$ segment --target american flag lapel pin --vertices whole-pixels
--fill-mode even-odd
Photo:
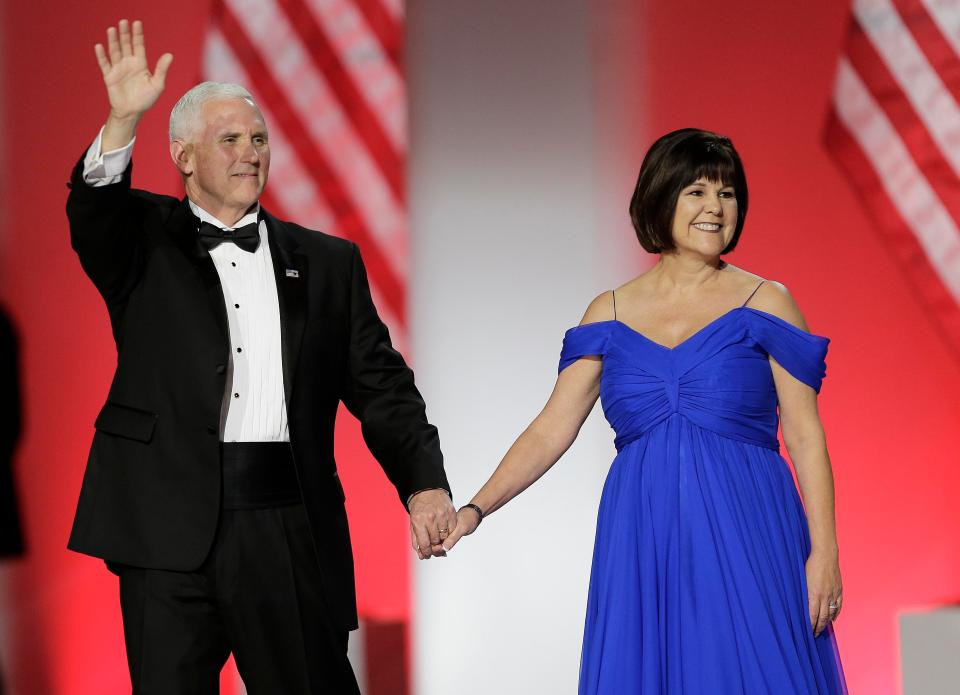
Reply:
[[[299,278],[299,274],[298,270],[294,269],[289,269],[289,268],[285,270],[286,277],[295,278]]]

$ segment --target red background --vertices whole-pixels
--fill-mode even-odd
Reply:
[[[960,418],[960,357],[950,354],[905,277],[820,142],[847,12],[844,1],[818,0],[798,4],[748,0],[733,5],[691,0],[683,3],[649,2],[637,21],[636,39],[645,45],[646,63],[619,70],[625,95],[642,90],[643,121],[620,146],[638,154],[657,134],[686,125],[703,127],[730,134],[744,158],[751,187],[751,208],[743,241],[730,261],[789,285],[814,331],[833,338],[821,406],[836,474],[845,609],[837,630],[851,692],[875,695],[898,691],[896,617],[901,610],[956,600],[960,594],[960,522],[958,452],[953,436]],[[68,172],[104,118],[107,109],[91,47],[121,15],[144,20],[152,60],[161,48],[176,54],[166,92],[140,130],[136,156],[135,185],[176,194],[178,183],[166,155],[166,114],[176,98],[197,80],[208,4],[179,0],[151,3],[102,0],[95,4],[6,2],[3,29],[3,170],[0,297],[13,313],[22,338],[27,431],[17,462],[30,554],[13,565],[7,600],[12,653],[3,667],[15,693],[112,693],[128,689],[114,581],[98,561],[64,551],[95,415],[113,373],[112,346],[105,309],[70,251],[64,209]],[[382,572],[383,567],[406,568],[406,541],[401,508],[367,458],[350,464],[342,446],[340,454],[354,527],[361,601],[364,612],[395,618],[408,611],[408,571]],[[616,107],[598,103],[598,114]]]

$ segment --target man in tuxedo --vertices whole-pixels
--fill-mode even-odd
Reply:
[[[98,416],[69,548],[104,559],[118,577],[127,653],[134,693],[216,694],[219,673],[231,651],[250,695],[345,694],[358,692],[346,655],[347,632],[357,626],[352,557],[341,488],[333,455],[334,418],[341,401],[359,418],[366,442],[410,512],[413,545],[421,559],[443,554],[442,541],[457,524],[435,428],[429,424],[411,372],[394,348],[372,302],[363,264],[356,245],[276,218],[258,205],[271,162],[268,129],[252,97],[240,86],[205,82],[186,93],[170,113],[170,154],[185,183],[184,200],[131,189],[131,156],[137,124],[161,94],[172,56],[166,53],[149,72],[141,23],[121,21],[95,49],[111,107],[106,123],[73,172],[67,208],[72,242],[84,269],[106,302],[119,360],[107,400]]]

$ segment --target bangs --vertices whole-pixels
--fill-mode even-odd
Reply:
[[[718,182],[725,186],[738,188],[739,168],[728,149],[716,142],[708,142],[706,143],[697,143],[696,150],[689,153],[690,157],[686,168],[688,173],[688,180],[683,183],[681,187],[686,187],[701,178],[713,182]]]

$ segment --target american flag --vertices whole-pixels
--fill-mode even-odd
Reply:
[[[270,181],[262,201],[275,215],[355,241],[359,245],[368,271],[376,304],[401,352],[406,344],[406,286],[408,255],[408,234],[405,202],[406,94],[401,62],[403,31],[402,0],[215,0],[211,25],[207,31],[202,70],[204,79],[242,84],[253,93],[269,127],[272,160]]]
[[[274,215],[357,242],[369,275],[374,301],[397,349],[404,353],[408,344],[406,309],[408,262],[408,225],[405,197],[405,164],[407,148],[405,83],[402,68],[403,0],[214,0],[212,19],[205,38],[201,79],[242,84],[253,94],[269,128],[271,155],[270,181],[261,201]],[[351,658],[365,695],[403,695],[408,692],[406,630],[403,620],[384,621],[375,596],[360,595],[360,602],[372,615],[351,638]],[[378,567],[384,574],[407,572],[405,567]],[[358,524],[351,521],[356,538]]]
[[[826,137],[828,148],[845,171],[871,213],[875,223],[953,350],[960,357],[960,0],[855,0],[850,24],[838,69]]]

